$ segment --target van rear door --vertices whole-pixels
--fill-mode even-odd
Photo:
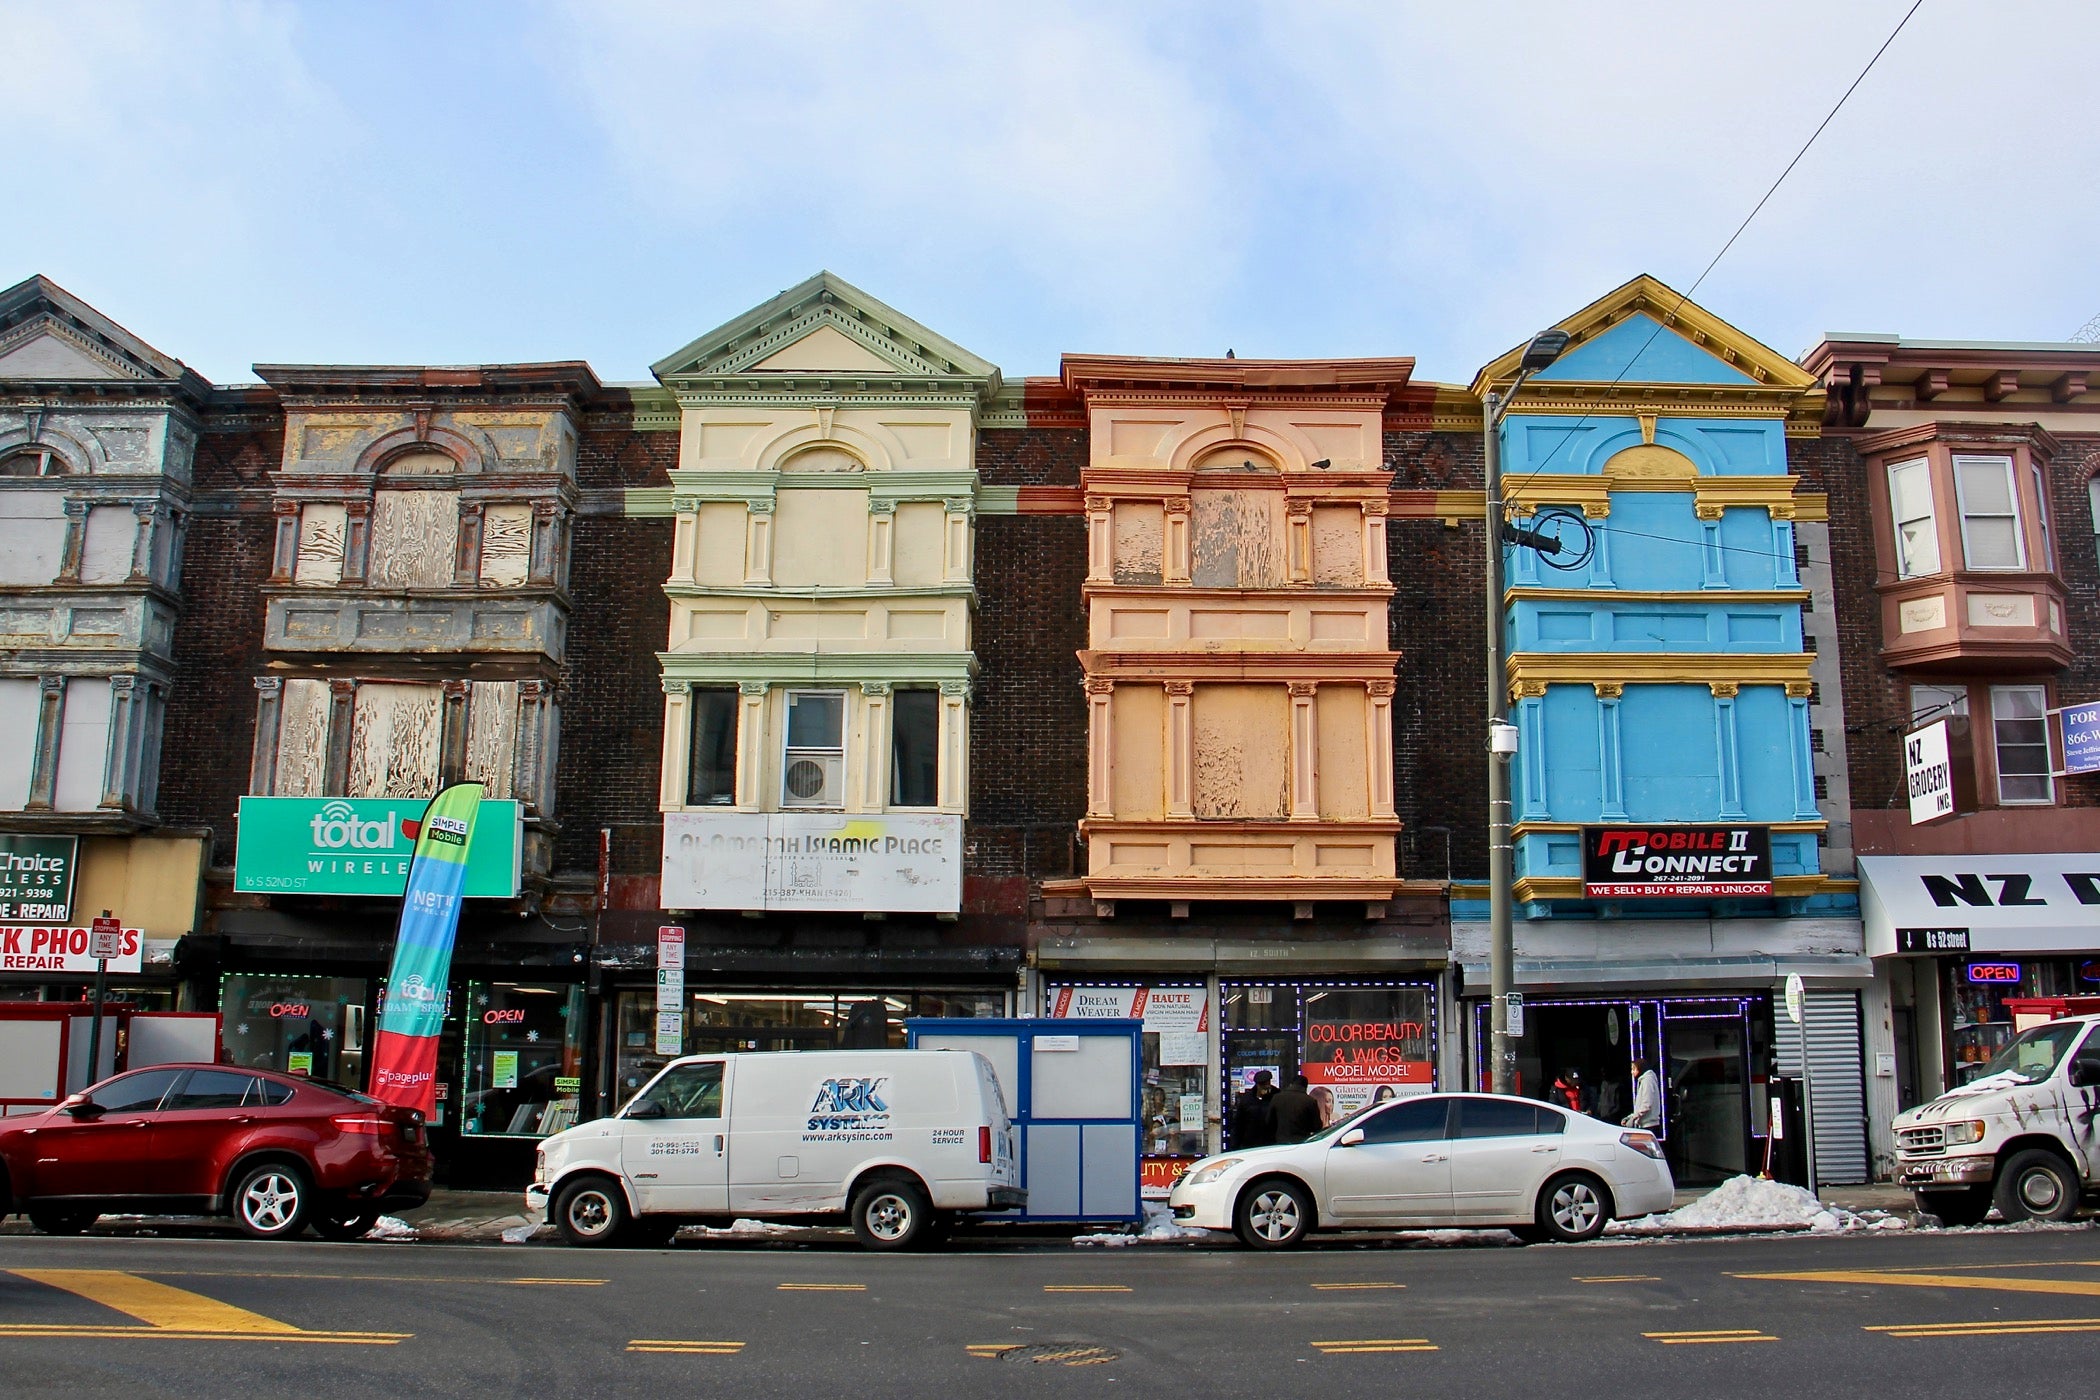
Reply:
[[[996,1184],[1018,1185],[1018,1169],[1015,1136],[995,1070],[985,1056],[972,1050],[970,1056],[975,1068],[984,1109],[984,1120],[989,1126],[991,1178]]]

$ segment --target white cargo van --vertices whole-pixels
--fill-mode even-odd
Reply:
[[[899,1250],[942,1235],[959,1214],[1025,1205],[1008,1114],[993,1069],[983,1056],[968,1050],[852,1050],[691,1056],[667,1064],[616,1116],[575,1126],[542,1141],[526,1204],[549,1212],[566,1239],[581,1245],[666,1242],[681,1224],[747,1218],[766,1220],[845,1216],[866,1248]]]
[[[1918,1207],[1952,1225],[1979,1224],[1994,1204],[2005,1219],[2065,1220],[2077,1212],[2082,1197],[2100,1190],[2100,1015],[2055,1020],[2027,1030],[2004,1047],[1975,1080],[1895,1118],[1899,1181],[1912,1190]]]

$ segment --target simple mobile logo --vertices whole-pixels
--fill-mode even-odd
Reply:
[[[428,824],[430,837],[433,842],[465,847],[468,840],[469,828],[468,823],[460,819],[441,815],[429,818]]]

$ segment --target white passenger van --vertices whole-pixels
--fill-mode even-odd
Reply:
[[[547,1211],[564,1236],[574,1244],[664,1243],[685,1223],[844,1217],[869,1249],[896,1250],[943,1236],[959,1215],[1023,1206],[1013,1133],[994,1070],[982,1055],[966,1050],[847,1050],[691,1056],[667,1064],[616,1116],[574,1126],[541,1142],[527,1207]]]

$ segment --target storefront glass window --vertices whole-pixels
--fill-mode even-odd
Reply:
[[[1434,989],[1428,984],[1228,983],[1222,988],[1226,1011],[1225,1051],[1229,1093],[1237,1100],[1265,1069],[1279,1087],[1302,1072],[1327,1124],[1374,1102],[1429,1091],[1435,1087]],[[1228,1137],[1248,1135],[1243,1115],[1227,1112]]]
[[[271,974],[232,973],[223,977],[221,991],[222,1043],[227,1060],[235,1064],[313,1076],[361,1089],[365,1074],[368,983],[363,979]]]
[[[2012,1039],[2016,1031],[2014,1009],[2007,1003],[2025,998],[2055,998],[2100,994],[2100,965],[2093,960],[2064,958],[2014,958],[1999,960],[1953,960],[1946,963],[1951,1083],[1958,1086],[1982,1075],[1988,1062]]]
[[[478,1136],[542,1137],[574,1125],[580,1106],[585,1000],[582,987],[469,982],[460,1132]]]

